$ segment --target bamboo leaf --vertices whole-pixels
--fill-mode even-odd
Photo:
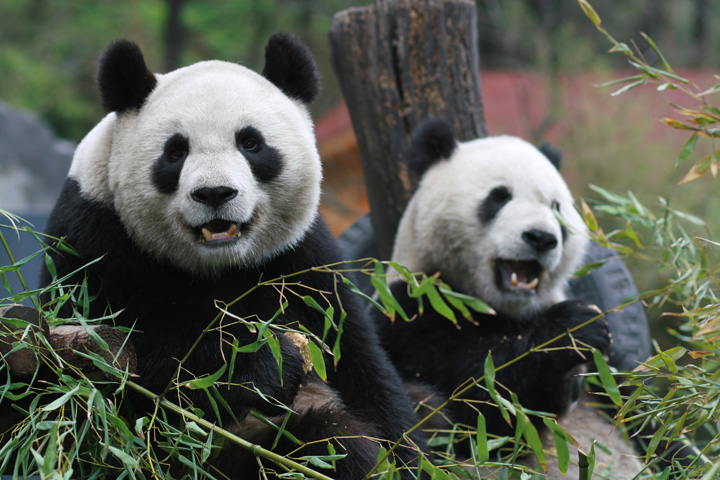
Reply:
[[[663,365],[665,365],[667,360],[662,358],[660,355],[656,355],[639,366],[632,371],[641,371],[646,370],[649,368],[655,369],[659,369]],[[674,362],[681,358],[687,351],[684,347],[678,346],[665,351],[663,353],[664,356],[670,359]]]
[[[712,156],[708,155],[696,163],[679,183],[680,184],[684,184],[694,180],[698,178],[704,174],[710,169],[712,161]]]
[[[489,459],[489,455],[488,442],[486,428],[486,423],[484,415],[478,411],[477,424],[477,432],[476,436],[477,452],[477,463],[480,464],[486,463]]]
[[[386,280],[384,269],[381,262],[375,262],[375,272],[371,279],[371,283],[377,292],[383,305],[385,308],[385,314],[394,322],[396,311],[406,321],[410,321],[408,316],[392,294]]]
[[[668,369],[673,373],[677,373],[678,369],[677,365],[673,359],[668,355],[661,351],[659,351],[658,354],[659,357],[663,362]]]
[[[643,79],[637,81],[626,85],[619,89],[609,94],[612,96],[617,96],[628,91],[629,90],[645,84],[647,80],[643,78]]]
[[[685,130],[689,130],[698,131],[698,128],[690,125],[688,125],[674,119],[667,117],[662,117],[660,121],[676,129]]]
[[[577,443],[552,419],[544,416],[543,422],[553,434],[554,441],[558,458],[558,467],[562,475],[565,475],[569,466],[570,460],[570,455],[568,446],[568,442]]]
[[[577,0],[585,14],[595,26],[599,27],[601,24],[601,20],[599,16],[590,4],[585,0]]]
[[[462,301],[464,305],[474,310],[479,313],[494,315],[496,312],[487,304],[481,300],[475,297],[456,292],[450,289],[449,286],[442,284],[439,289],[446,297],[451,297],[456,298]]]
[[[687,159],[693,151],[699,138],[698,134],[693,134],[690,138],[685,144],[678,156],[675,166],[676,168],[682,165]]]
[[[316,345],[313,341],[308,341],[308,347],[314,368],[319,377],[324,381],[327,381],[327,376],[326,369],[323,352],[321,348]]]
[[[65,404],[76,393],[80,390],[80,383],[72,389],[61,396],[49,404],[41,408],[44,411],[53,411],[59,408]]]
[[[578,278],[576,277],[581,277],[589,274],[601,267],[607,262],[607,259],[598,261],[594,262],[591,262],[584,265],[574,272],[572,276]]]
[[[279,378],[282,386],[283,382],[283,377],[282,372],[283,362],[280,344],[280,341],[271,330],[266,330],[263,335],[266,342],[272,353],[274,358],[275,358],[278,369]]]
[[[661,61],[667,71],[671,72],[673,71],[671,67],[654,42],[649,36],[642,32],[640,32],[643,37],[653,49],[658,57]]]
[[[218,371],[210,375],[205,376],[200,378],[188,381],[186,385],[191,389],[196,390],[209,388],[212,385],[220,378],[227,368],[227,364],[223,364]]]
[[[547,470],[547,461],[544,452],[542,442],[536,429],[523,410],[519,403],[516,401],[514,405],[516,410],[516,415],[518,426],[521,430],[523,436],[535,455],[539,464],[545,473]],[[517,398],[513,395],[515,401]]]
[[[488,353],[484,366],[484,380],[490,396],[497,405],[504,420],[511,426],[511,421],[507,410],[504,405],[507,401],[503,402],[501,396],[497,394],[494,383],[495,379],[495,369],[491,353]]]
[[[581,199],[581,205],[583,217],[588,228],[592,233],[597,232],[598,228],[598,224],[596,219],[592,211],[584,199]]]
[[[594,361],[598,371],[601,382],[604,388],[612,402],[620,408],[622,405],[622,399],[616,382],[611,372],[609,367],[605,361],[602,354],[599,350],[594,349],[593,352]]]
[[[457,325],[457,320],[453,311],[442,298],[439,293],[437,289],[433,287],[427,291],[426,295],[431,304],[435,311],[451,321],[453,324]]]
[[[601,87],[607,87],[629,82],[634,82],[644,78],[644,75],[640,74],[635,75],[605,82],[598,85]]]
[[[663,438],[667,429],[667,424],[661,424],[658,429],[654,434],[648,444],[647,450],[646,452],[645,463],[649,462],[656,450],[660,442]]]

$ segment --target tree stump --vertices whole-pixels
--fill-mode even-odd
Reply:
[[[470,0],[379,0],[366,7],[348,9],[335,14],[330,31],[331,59],[350,112],[362,159],[376,242],[381,257],[390,258],[395,233],[403,211],[416,185],[416,180],[409,177],[403,156],[413,129],[428,117],[442,117],[450,121],[460,141],[486,136],[480,86],[476,4]]]

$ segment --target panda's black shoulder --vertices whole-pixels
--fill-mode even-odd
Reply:
[[[67,177],[64,183],[59,197],[50,215],[44,232],[51,237],[50,241],[55,244],[62,239],[63,243],[71,248],[71,251],[55,248],[51,250],[52,259],[58,263],[57,268],[58,273],[67,273],[76,270],[88,262],[101,257],[111,251],[127,252],[131,247],[132,243],[125,230],[119,217],[113,208],[88,198],[82,192],[81,187],[77,180]],[[44,268],[41,275],[43,286],[50,283],[50,273]]]
[[[258,270],[267,274],[271,272],[278,275],[285,275],[303,272],[300,276],[305,282],[322,285],[324,289],[333,284],[333,274],[312,270],[317,267],[336,265],[342,261],[342,254],[336,240],[332,235],[322,217],[317,213],[313,223],[300,242],[276,256],[270,258],[259,266]]]

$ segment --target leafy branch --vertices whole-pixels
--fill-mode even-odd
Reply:
[[[685,108],[674,103],[670,105],[683,117],[682,121],[665,117],[660,120],[672,128],[691,132],[690,136],[677,158],[675,165],[676,169],[684,164],[694,150],[700,136],[710,140],[711,152],[695,163],[680,181],[681,184],[689,182],[698,178],[710,171],[713,177],[717,178],[720,159],[720,149],[715,148],[715,139],[720,137],[720,109],[710,104],[705,97],[720,90],[720,83],[706,89],[701,89],[693,85],[690,80],[676,74],[656,44],[648,35],[640,33],[655,53],[662,64],[662,68],[654,67],[647,61],[638,47],[633,44],[634,49],[627,44],[616,40],[602,25],[601,19],[588,0],[578,0],[579,5],[590,20],[612,45],[610,52],[623,54],[627,57],[629,65],[638,71],[638,74],[604,83],[600,86],[608,86],[623,85],[610,95],[616,96],[648,83],[656,83],[658,91],[669,90],[679,90],[693,101],[699,104],[698,108]]]

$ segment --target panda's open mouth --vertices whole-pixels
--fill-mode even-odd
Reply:
[[[238,223],[226,220],[218,219],[213,220],[205,224],[195,228],[193,230],[202,243],[206,244],[219,245],[224,244],[238,240],[244,234],[248,232],[255,220],[256,216],[253,216],[248,222]]]
[[[540,283],[540,279],[543,269],[539,262],[532,260],[511,260],[495,259],[495,265],[496,283],[501,290],[520,292],[535,293]]]

